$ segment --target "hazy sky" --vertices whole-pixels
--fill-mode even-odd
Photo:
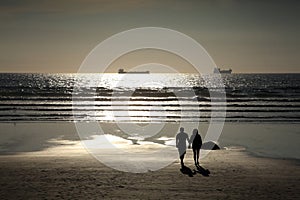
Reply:
[[[230,67],[236,72],[300,72],[300,61],[299,56],[300,36],[300,1],[277,0],[259,0],[255,1],[245,0],[210,0],[204,1],[198,0],[194,1],[188,0],[177,1],[159,0],[122,0],[118,1],[108,0],[62,0],[58,1],[48,0],[0,0],[0,71],[5,72],[76,72],[86,55],[100,42],[110,36],[119,32],[138,27],[153,26],[169,28],[185,33],[199,42],[210,54],[218,66],[226,68]]]

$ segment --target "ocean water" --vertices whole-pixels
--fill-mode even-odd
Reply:
[[[203,122],[208,122],[212,120],[222,120],[226,110],[226,122],[279,122],[296,123],[300,122],[300,74],[238,74],[222,75],[222,84],[215,80],[214,75],[201,76],[193,74],[133,74],[129,75],[117,74],[46,74],[14,73],[1,73],[0,78],[0,122],[67,121],[87,121],[140,123],[159,122],[192,122],[196,121]],[[224,91],[221,89],[224,83]]]

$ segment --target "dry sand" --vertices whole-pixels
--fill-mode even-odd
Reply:
[[[0,156],[1,189],[0,194],[0,199],[297,199],[300,195],[300,175],[299,160],[285,160],[254,157],[241,150],[222,150],[212,152],[202,160],[201,165],[205,168],[209,169],[211,173],[208,178],[198,173],[191,177],[180,172],[180,165],[178,161],[165,168],[158,171],[139,174],[127,173],[114,170],[105,166],[86,153],[77,154],[71,154],[67,156],[48,154],[50,153],[40,154],[6,155]],[[193,170],[192,152],[188,150],[185,164]]]

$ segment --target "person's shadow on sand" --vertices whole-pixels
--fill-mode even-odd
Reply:
[[[193,170],[193,172],[189,167],[185,166],[184,166],[180,169],[181,173],[188,175],[189,177],[193,177],[196,173],[198,173],[204,176],[208,177],[210,173],[211,172],[207,169],[206,169],[199,165],[195,166],[197,167],[197,170]]]
[[[188,175],[190,177],[194,177],[192,176],[196,174],[195,171],[194,172],[188,167],[184,165],[183,165],[181,169],[180,170],[182,173]]]
[[[204,176],[208,177],[210,173],[211,172],[207,169],[206,169],[199,165],[196,165],[197,169],[198,170],[193,170],[197,173],[199,173]]]

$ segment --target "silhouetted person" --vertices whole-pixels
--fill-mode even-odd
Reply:
[[[186,144],[186,140],[189,144],[189,139],[188,134],[184,132],[184,128],[182,127],[181,126],[180,131],[176,136],[176,146],[178,149],[179,154],[181,162],[181,166],[183,169],[184,165],[184,164],[183,160],[186,153],[186,148],[187,150]]]
[[[193,133],[191,136],[189,145],[189,147],[192,142],[192,148],[194,157],[194,161],[196,166],[199,165],[199,154],[202,144],[202,139],[200,135],[199,134],[197,129],[195,129],[194,128]]]

